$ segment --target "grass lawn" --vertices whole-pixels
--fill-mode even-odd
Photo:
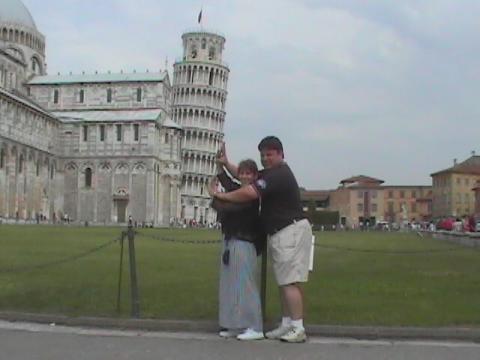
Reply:
[[[391,233],[337,233],[325,232],[317,234],[314,271],[306,288],[306,322],[313,324],[446,326],[472,325],[480,327],[480,251],[419,237],[413,234]],[[30,226],[3,226],[0,231],[0,312],[6,310],[77,315],[129,316],[128,267],[128,253],[125,251],[123,281],[122,314],[116,315],[116,303],[120,247],[117,243],[77,260],[26,272],[4,272],[3,270],[51,262],[84,252],[119,236],[120,228],[89,228]],[[136,252],[142,317],[172,319],[217,319],[217,291],[220,244],[197,244],[163,241],[159,238],[206,241],[219,239],[220,232],[208,230],[176,230],[142,229],[136,243]],[[276,319],[279,313],[278,298],[273,276],[269,273],[267,299],[267,318]]]

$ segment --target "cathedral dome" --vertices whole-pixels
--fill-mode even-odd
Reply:
[[[28,9],[26,7],[21,0],[0,0],[0,23],[14,24],[30,28],[37,30],[34,20]]]

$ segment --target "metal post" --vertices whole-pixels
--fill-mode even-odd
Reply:
[[[129,220],[127,234],[129,245],[129,254],[131,286],[131,316],[135,318],[140,318],[140,305],[138,289],[136,270],[135,252],[134,239],[135,234],[131,220]]]
[[[261,301],[262,315],[263,323],[265,326],[266,318],[266,300],[267,278],[267,246],[264,246],[262,253],[261,268],[261,292],[260,290]]]
[[[121,293],[123,266],[123,259],[124,239],[126,234],[122,231],[120,242],[121,249],[120,256],[119,277],[118,285],[117,298],[117,312],[119,315],[121,310],[120,306],[121,298]]]

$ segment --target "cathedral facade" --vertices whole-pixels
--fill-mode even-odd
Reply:
[[[18,221],[44,218],[53,221],[67,218],[71,221],[104,224],[125,223],[130,216],[136,221],[160,226],[170,224],[173,220],[202,222],[215,220],[215,214],[210,209],[205,187],[215,172],[215,154],[223,137],[228,68],[220,62],[225,40],[222,36],[200,30],[184,34],[184,57],[174,65],[173,86],[167,71],[141,73],[48,75],[45,60],[45,37],[39,32],[31,15],[20,0],[1,0],[0,19],[0,218]],[[198,59],[192,58],[192,44],[198,42]]]

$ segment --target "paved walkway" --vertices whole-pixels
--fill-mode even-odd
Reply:
[[[398,341],[376,340],[372,341],[334,338],[312,337],[304,344],[286,344],[276,341],[266,340],[251,342],[244,342],[220,339],[216,334],[197,332],[155,332],[110,330],[27,323],[0,321],[0,346],[2,359],[17,360],[85,360],[89,359],[116,360],[132,359],[139,360],[161,359],[190,360],[214,360],[221,359],[236,360],[273,359],[277,360],[290,359],[300,360],[329,359],[367,360],[385,359],[394,360],[398,359],[479,360],[480,344],[467,342],[437,341]]]

